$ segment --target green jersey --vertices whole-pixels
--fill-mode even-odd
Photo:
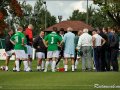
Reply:
[[[15,41],[15,44],[14,49],[17,50],[25,50],[25,48],[22,44],[22,39],[25,39],[25,35],[21,32],[18,32],[12,36],[11,39],[14,43]]]
[[[48,43],[48,51],[53,51],[58,50],[58,43],[62,41],[62,38],[55,32],[53,32],[49,34],[45,37],[45,41],[49,42]]]

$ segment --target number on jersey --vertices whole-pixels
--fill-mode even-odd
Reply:
[[[51,37],[51,44],[55,43],[54,42],[54,37]]]

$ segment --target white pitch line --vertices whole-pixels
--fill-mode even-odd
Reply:
[[[69,86],[76,87],[87,87],[85,86],[90,87],[94,86],[92,85],[31,85],[19,84],[14,84],[14,86],[44,86],[55,87],[59,87],[64,86],[65,87]],[[0,84],[0,86],[12,86],[9,84]]]

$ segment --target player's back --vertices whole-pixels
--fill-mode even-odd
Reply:
[[[24,38],[24,34],[20,32],[18,32],[12,36],[11,39],[11,40],[15,42],[15,46],[14,49],[23,49],[24,48],[22,44],[22,39]]]
[[[49,45],[54,44],[58,44],[56,43],[60,42],[59,37],[59,35],[55,33],[50,33],[48,37],[48,43]]]

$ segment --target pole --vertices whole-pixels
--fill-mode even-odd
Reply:
[[[47,23],[47,7],[45,3],[45,29],[46,31]]]
[[[88,0],[87,1],[87,9],[86,18],[86,22],[88,25]]]
[[[47,6],[45,0],[43,3],[45,6],[45,29],[46,31],[47,23]]]

